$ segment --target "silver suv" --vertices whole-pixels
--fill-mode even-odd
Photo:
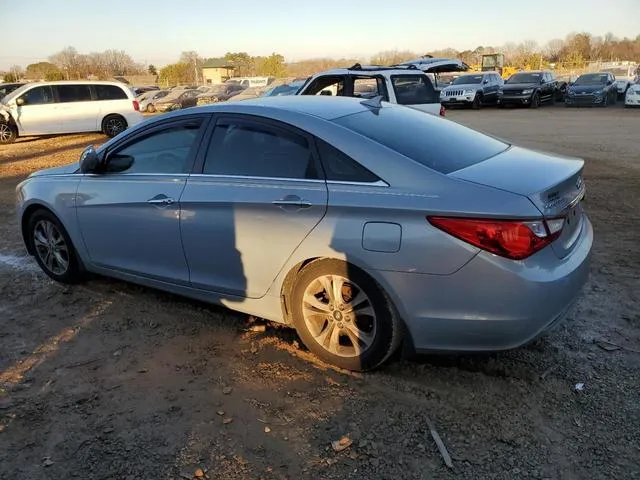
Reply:
[[[451,84],[441,90],[440,96],[440,100],[443,105],[447,107],[457,105],[470,106],[475,109],[479,109],[484,105],[492,104],[497,105],[499,97],[498,92],[504,82],[498,72],[478,72],[469,74],[462,75],[453,80]]]

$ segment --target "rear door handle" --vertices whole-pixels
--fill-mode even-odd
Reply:
[[[304,199],[303,199],[296,195],[287,195],[281,199],[273,201],[272,204],[285,209],[288,207],[296,207],[302,209],[304,209],[312,207],[312,203]]]
[[[150,204],[162,206],[167,206],[172,204],[176,201],[174,199],[166,196],[162,194],[160,194],[146,201]]]

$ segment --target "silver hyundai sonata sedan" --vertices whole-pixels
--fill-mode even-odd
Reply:
[[[402,343],[416,351],[490,351],[518,347],[538,337],[566,317],[587,279],[594,230],[583,211],[583,161],[521,149],[439,117],[374,100],[301,96],[262,98],[238,103],[210,105],[164,115],[131,128],[96,149],[88,146],[77,164],[35,172],[17,187],[18,213],[25,245],[47,275],[60,282],[79,282],[88,271],[215,303],[295,327],[304,344],[321,359],[347,369],[371,369],[383,363]]]

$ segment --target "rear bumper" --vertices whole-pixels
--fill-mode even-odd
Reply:
[[[570,254],[562,260],[558,259],[551,248],[546,248],[525,261],[513,261],[482,252],[456,273],[449,275],[424,275],[395,272],[378,272],[381,282],[394,300],[404,320],[416,351],[421,352],[445,351],[452,352],[474,352],[512,349],[528,343],[540,336],[564,319],[570,312],[588,278],[590,254],[593,241],[593,229],[586,215],[580,237]]]

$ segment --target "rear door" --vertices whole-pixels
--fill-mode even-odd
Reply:
[[[313,140],[305,134],[280,123],[243,115],[226,115],[218,118],[198,168],[201,173],[190,176],[181,199],[181,227],[183,244],[193,287],[241,297],[258,298],[264,296],[292,253],[324,216],[327,208],[327,187],[313,145]]]
[[[100,108],[99,103],[93,100],[90,84],[60,84],[55,86],[59,106],[60,118],[62,122],[62,128],[65,133],[70,133],[96,131],[97,120]]]
[[[27,135],[61,133],[62,129],[62,123],[58,112],[52,87],[47,85],[40,85],[28,90],[15,99],[17,103],[19,99],[23,104],[11,103],[11,113],[18,126],[21,135]]]

